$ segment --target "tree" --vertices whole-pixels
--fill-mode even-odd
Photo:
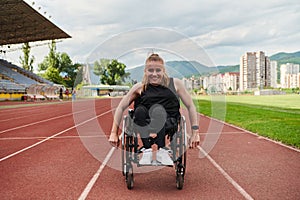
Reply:
[[[125,81],[125,78],[129,76],[129,75],[130,74],[125,72],[126,65],[117,61],[116,59],[111,60],[111,61],[107,59],[101,59],[100,62],[100,64],[97,60],[94,64],[94,74],[100,76],[100,80],[102,84],[115,85],[120,84]]]
[[[58,67],[59,60],[58,58],[58,54],[56,52],[56,42],[53,40],[52,40],[50,45],[49,46],[50,51],[49,52],[48,56],[45,57],[42,63],[38,64],[38,71],[44,71],[48,69],[48,67],[52,67],[57,69]]]
[[[46,68],[52,67],[57,69],[59,64],[59,60],[58,56],[59,56],[56,52],[56,43],[53,39],[51,43],[49,46],[50,51],[49,52],[48,56],[45,57],[42,63],[38,64],[38,71],[44,71],[48,69]]]
[[[61,72],[73,72],[73,69],[70,69],[70,67],[72,64],[73,66],[72,61],[67,53],[64,52],[60,54],[59,53],[57,54],[58,64],[58,70]]]
[[[95,60],[94,67],[94,71],[93,71],[95,75],[100,76],[104,74],[105,68],[106,70],[108,66],[110,62],[110,61],[111,60],[107,59],[102,58],[101,60],[100,58],[100,62],[96,61]]]
[[[67,87],[73,87],[77,75],[80,70],[79,69],[81,65],[80,63],[73,64],[72,61],[67,53],[63,52],[64,53],[57,53],[56,50],[56,43],[53,39],[50,45],[49,46],[49,50],[50,48],[49,54],[44,58],[43,62],[38,65],[38,69],[39,71],[43,71],[45,72],[41,75],[46,79],[58,84],[62,84]],[[82,80],[82,76],[81,74],[81,78],[77,79],[77,81]]]
[[[30,59],[30,52],[31,48],[29,44],[29,42],[25,42],[22,47],[23,55],[23,57],[20,56],[19,59],[20,57],[20,62],[23,68],[23,69],[33,72],[33,68],[34,56],[33,57],[32,55]]]
[[[82,65],[78,63],[74,64],[73,64],[68,54],[63,52],[64,53],[58,54],[58,70],[63,77],[64,81],[64,85],[67,87],[73,87],[74,85],[75,80],[79,70],[79,67]]]
[[[58,84],[63,84],[63,80],[61,76],[60,75],[60,71],[58,70],[59,66],[59,54],[56,53],[56,43],[53,39],[49,47],[50,50],[48,56],[45,57],[42,63],[38,64],[38,70],[41,71],[45,71],[42,75],[44,78]]]
[[[52,81],[52,82],[60,84],[63,83],[63,78],[61,77],[59,72],[58,69],[57,69],[53,67],[49,67],[43,75],[45,79],[46,78],[48,80]]]
[[[82,65],[78,63],[74,63],[76,64],[67,65],[69,66],[67,68],[63,68],[63,71],[61,73],[65,74],[64,79],[64,85],[67,87],[74,87],[78,84],[82,82],[83,74],[83,72]]]

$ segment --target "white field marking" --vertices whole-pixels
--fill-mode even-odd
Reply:
[[[276,144],[289,149],[293,150],[297,152],[300,152],[300,149],[294,148],[296,147],[289,146],[278,141],[273,140],[269,138],[262,136],[252,132],[236,126],[231,124],[229,124],[225,122],[225,124],[240,130],[247,133],[258,137],[258,139],[263,139]]]
[[[115,149],[115,147],[112,147],[109,152],[106,156],[104,160],[99,168],[90,181],[85,188],[84,191],[83,191],[78,199],[79,200],[85,200],[93,186],[97,180],[100,175],[100,174],[104,168],[111,157]]]
[[[87,120],[66,129],[65,130],[55,134],[40,141],[32,145],[22,149],[16,152],[4,157],[0,159],[0,163],[1,162],[5,160],[21,153],[36,146],[45,142],[51,139],[68,131],[84,124],[95,119],[108,113],[112,111],[110,110],[108,111],[107,111],[101,114]]]
[[[242,134],[245,132],[241,131],[234,131],[232,132],[223,132],[221,133],[223,136],[223,134],[227,135],[225,134],[229,135]],[[220,134],[220,133],[221,132],[199,132],[200,135],[207,135],[210,134],[208,135],[216,134]]]
[[[16,117],[4,119],[0,120],[0,122],[2,122],[14,120],[21,119],[25,117],[23,116],[18,116],[20,117]],[[33,114],[30,114],[30,116],[36,116],[43,115],[43,113],[37,113]],[[24,113],[26,112],[22,112],[23,115],[27,113],[32,113],[32,109],[31,112],[29,109],[28,112]],[[37,109],[39,108],[37,107],[36,107]],[[19,110],[18,111],[19,113]]]
[[[55,105],[62,106],[66,106],[63,104],[70,103],[72,102],[55,102],[57,103],[41,104],[34,104],[37,105],[41,105],[39,106],[34,106],[24,107],[20,106],[15,108],[18,109],[18,112],[22,112],[22,114],[27,113],[31,113],[33,108],[37,108],[35,110],[39,109],[40,106]],[[0,120],[0,122],[10,121],[11,120],[15,120],[20,119],[25,117],[23,116],[19,117],[17,117],[5,119]],[[42,115],[42,113],[36,113],[32,115],[30,116],[41,115]],[[26,112],[23,111],[21,109],[25,110]],[[0,112],[1,110],[1,105],[0,107]],[[88,110],[90,109],[85,109]]]
[[[46,138],[48,137],[9,137],[7,138],[0,138],[0,141],[11,140],[41,140]],[[59,136],[54,138],[57,139],[66,139],[83,138],[96,138],[107,137],[104,135],[97,135],[95,136],[91,135],[89,136]]]
[[[85,109],[87,110],[84,110],[76,112],[63,115],[47,119],[31,123],[16,127],[8,129],[1,131],[0,130],[0,134],[14,130],[26,127],[37,124],[49,121],[56,119],[57,119],[71,115],[87,111],[89,109]]]
[[[206,117],[219,122],[232,127],[247,133],[258,137],[258,139],[264,139],[268,141],[281,146],[295,151],[298,152],[300,152],[300,149],[294,148],[296,147],[289,146],[278,141],[276,141],[266,137],[258,135],[257,133],[254,133],[245,129],[242,128],[226,122],[213,118],[212,118],[208,116],[202,115],[204,114],[198,114],[201,116]]]
[[[40,106],[53,106],[51,105],[65,106],[64,104],[70,102],[54,102],[50,103],[46,103],[28,104],[20,104],[13,106],[15,105],[9,106],[0,106],[0,112],[3,111],[4,116],[6,111],[7,113],[7,111],[10,113],[11,111],[22,112],[22,114],[31,113],[32,113],[33,110],[38,110],[42,107]],[[13,120],[21,118],[24,118],[24,116],[20,116],[22,117],[17,117],[6,119],[4,119],[0,120],[0,122],[6,121]],[[41,113],[36,113],[33,115],[41,115]],[[2,110],[3,109],[10,109],[9,112],[8,110]]]
[[[207,152],[199,146],[196,147],[207,157],[207,158],[221,173],[234,187],[235,188],[237,189],[240,194],[244,196],[246,200],[254,200],[254,198],[249,195],[234,179],[230,177],[228,173],[219,165],[217,163],[214,159],[209,156]]]
[[[24,118],[24,116],[20,116],[20,117],[9,118],[0,120],[0,122],[2,122],[14,120],[20,119]],[[32,114],[29,116],[43,115],[40,113],[34,113],[36,114]],[[24,114],[24,113],[25,112],[21,113]]]

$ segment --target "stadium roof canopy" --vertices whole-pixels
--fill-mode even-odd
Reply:
[[[66,33],[55,25],[42,15],[35,10],[25,2],[22,0],[1,0],[0,3],[1,10],[0,13],[0,45],[16,44],[21,43],[36,41],[49,40],[65,38],[70,38],[71,36]]]

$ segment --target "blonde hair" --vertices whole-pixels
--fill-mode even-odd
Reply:
[[[147,64],[152,61],[159,62],[161,62],[163,67],[163,73],[161,85],[167,87],[168,87],[169,83],[169,78],[166,72],[164,64],[164,60],[157,54],[153,53],[146,59],[145,64],[145,69],[143,70],[146,70]],[[148,76],[144,73],[144,75],[142,81],[143,87],[143,91],[145,91],[149,82]]]

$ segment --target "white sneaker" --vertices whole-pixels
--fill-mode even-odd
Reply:
[[[145,149],[143,152],[142,157],[139,162],[139,164],[144,165],[150,165],[152,161],[152,150],[150,147],[149,149]]]
[[[173,165],[173,160],[170,158],[168,150],[166,150],[162,148],[160,148],[157,152],[156,157],[157,161],[164,165]]]

